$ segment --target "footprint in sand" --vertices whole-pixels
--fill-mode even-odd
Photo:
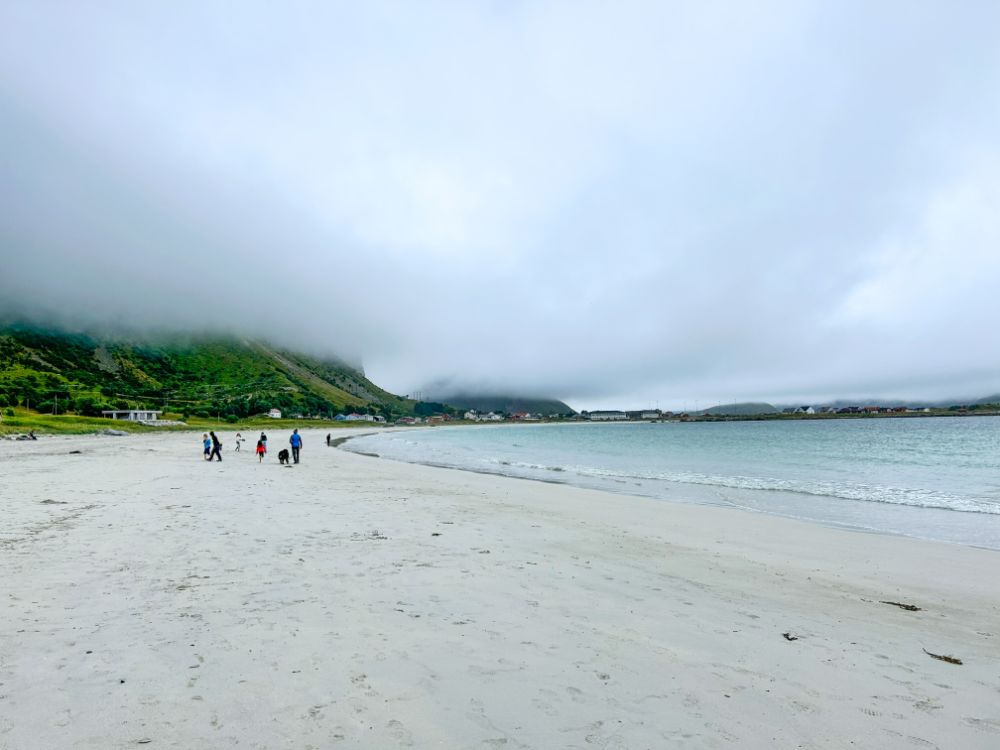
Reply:
[[[386,726],[391,736],[400,744],[404,746],[413,746],[413,741],[412,734],[400,721],[393,719],[388,722]]]
[[[974,717],[964,717],[963,720],[966,724],[976,729],[992,733],[1000,733],[1000,721],[989,719],[985,719]]]

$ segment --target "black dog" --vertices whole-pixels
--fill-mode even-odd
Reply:
[[[288,449],[282,449],[277,454],[280,464],[289,464],[289,460],[290,456]]]

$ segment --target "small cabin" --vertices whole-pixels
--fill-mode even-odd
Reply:
[[[268,413],[268,417],[274,419],[282,419],[282,413],[279,409],[273,408],[275,409],[270,409]]]
[[[138,422],[157,422],[162,411],[138,410],[107,410],[102,412],[103,416],[111,419]]]

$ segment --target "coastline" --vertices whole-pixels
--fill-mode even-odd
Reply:
[[[584,468],[561,466],[559,457],[551,464],[541,458],[501,456],[490,461],[472,460],[469,453],[445,450],[433,458],[425,452],[399,449],[391,443],[368,442],[363,449],[346,444],[351,440],[404,432],[409,428],[390,428],[342,437],[331,443],[341,449],[361,455],[418,465],[597,490],[633,498],[643,498],[672,503],[717,506],[745,512],[792,519],[842,530],[919,539],[1000,551],[1000,518],[997,514],[930,505],[883,502],[836,494],[828,495],[815,489],[747,484],[745,477],[737,477],[741,482],[727,482],[727,477],[655,481],[649,475],[615,473],[615,469],[596,463]],[[556,429],[642,429],[624,422],[605,422],[593,424],[527,424],[489,425],[493,430]],[[479,446],[479,455],[486,456],[505,449],[501,445]],[[468,425],[450,425],[434,429],[451,432],[468,429]]]
[[[790,519],[717,507],[675,504],[572,487],[372,458],[325,447],[324,431],[304,431],[303,464],[288,470],[227,449],[222,464],[204,464],[190,433],[57,439],[0,445],[0,480],[10,511],[0,544],[7,607],[0,633],[0,743],[7,747],[229,746],[466,747],[770,747],[993,748],[1000,739],[997,675],[1000,659],[994,552],[902,537],[859,534]],[[925,653],[959,657],[959,666]]]

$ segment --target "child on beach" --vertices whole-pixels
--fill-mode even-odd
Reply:
[[[207,433],[203,434],[203,438],[204,460],[211,460],[212,442]]]
[[[266,452],[266,446],[263,440],[257,440],[256,452],[259,459],[259,463],[261,463],[263,459]]]
[[[240,452],[240,445],[243,439],[240,432],[236,433],[235,446],[235,452]]]

